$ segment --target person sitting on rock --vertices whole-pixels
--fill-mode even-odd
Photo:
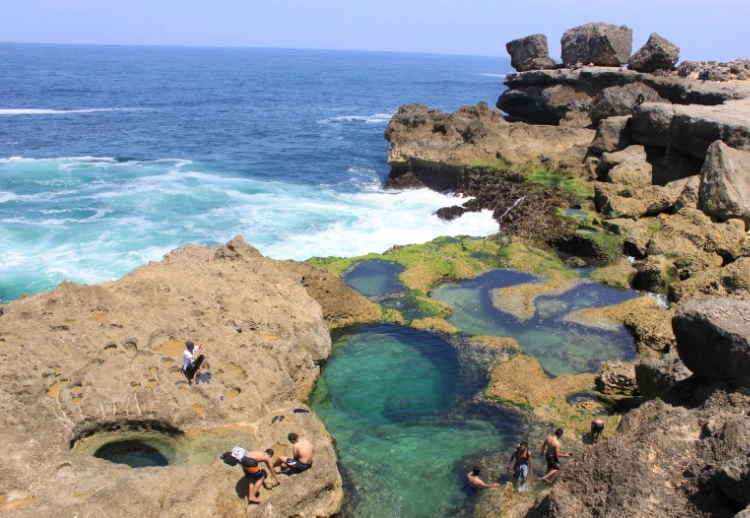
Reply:
[[[547,473],[542,479],[543,481],[548,482],[556,476],[561,467],[559,458],[562,457],[567,458],[572,457],[572,453],[564,454],[560,453],[561,447],[560,439],[563,435],[563,431],[561,428],[557,428],[554,432],[554,434],[547,437],[544,442],[541,451],[540,456],[544,455],[547,462]]]
[[[314,448],[311,442],[305,438],[301,438],[295,433],[290,433],[287,438],[293,445],[293,458],[283,456],[279,456],[273,466],[280,466],[283,464],[289,467],[296,472],[302,472],[312,468],[312,456],[314,452]]]
[[[507,472],[513,471],[513,476],[517,481],[517,487],[518,491],[522,491],[526,490],[526,483],[529,475],[533,475],[532,458],[531,452],[528,448],[528,441],[521,441],[519,447],[515,449],[508,463]]]
[[[193,342],[188,340],[186,343],[186,349],[183,353],[183,366],[182,371],[192,386],[196,374],[200,373],[200,368],[206,357],[201,353],[206,348],[202,344],[196,348]]]
[[[605,425],[602,419],[596,417],[591,423],[590,433],[591,433],[593,444],[597,444],[600,437],[604,429]]]
[[[465,492],[469,494],[475,494],[481,489],[495,487],[500,487],[500,483],[488,484],[486,483],[479,478],[480,471],[482,470],[478,467],[474,467],[471,472],[466,475],[466,480],[462,489]]]

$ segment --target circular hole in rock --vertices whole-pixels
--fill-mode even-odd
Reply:
[[[154,447],[136,440],[125,440],[105,444],[97,449],[93,456],[119,464],[125,464],[133,468],[152,467],[162,467],[170,464],[166,456]]]

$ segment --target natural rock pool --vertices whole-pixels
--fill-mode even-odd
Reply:
[[[312,397],[311,406],[320,417],[334,439],[348,486],[343,515],[369,518],[455,516],[465,497],[459,489],[474,460],[510,450],[529,431],[516,411],[498,406],[490,407],[479,396],[487,384],[491,358],[484,360],[485,364],[468,368],[466,349],[465,335],[484,335],[516,338],[524,353],[534,355],[550,375],[597,371],[604,359],[631,359],[636,355],[632,338],[619,323],[603,329],[565,320],[565,316],[578,309],[607,306],[637,297],[637,293],[620,291],[586,280],[559,294],[538,295],[533,316],[523,321],[493,304],[493,289],[540,281],[538,276],[509,270],[493,270],[461,284],[440,286],[431,292],[432,297],[452,305],[454,314],[447,320],[463,332],[454,337],[392,325],[369,325],[338,339]],[[362,279],[371,278],[362,293],[374,298],[391,291],[396,270],[363,263],[359,271]],[[504,471],[498,465],[495,474]],[[358,287],[350,277],[349,284]]]
[[[489,418],[486,409],[470,400],[488,381],[476,371],[461,369],[457,351],[442,335],[391,325],[376,325],[364,327],[335,341],[333,353],[313,394],[311,405],[333,437],[349,484],[343,516],[375,518],[386,517],[450,516],[452,509],[462,504],[461,481],[470,466],[466,458],[509,448],[514,434],[518,432],[517,413],[499,411]]]

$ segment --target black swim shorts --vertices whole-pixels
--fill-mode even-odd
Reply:
[[[308,464],[303,463],[295,459],[290,458],[286,460],[286,464],[290,467],[295,469],[300,472],[306,471],[312,467],[312,463]]]
[[[604,424],[603,423],[601,424],[594,424],[593,427],[592,426],[594,432],[599,432],[599,433],[603,432],[604,428]]]
[[[547,466],[549,470],[559,470],[561,466],[558,456],[547,454],[545,456],[547,462]]]
[[[259,469],[256,473],[250,473],[247,471],[245,471],[245,477],[251,480],[256,480],[256,481],[261,478],[263,478],[267,475],[263,469]]]

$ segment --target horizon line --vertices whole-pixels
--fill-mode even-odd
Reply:
[[[0,41],[0,45],[61,46],[100,47],[127,47],[150,48],[171,48],[176,49],[181,48],[204,49],[242,49],[275,50],[317,51],[332,52],[351,52],[393,54],[404,54],[434,56],[474,57],[483,58],[510,59],[510,55],[489,55],[454,53],[446,53],[419,51],[385,50],[359,49],[324,48],[281,47],[230,45],[207,45],[143,43],[82,43],[60,42],[38,42],[16,41]]]

